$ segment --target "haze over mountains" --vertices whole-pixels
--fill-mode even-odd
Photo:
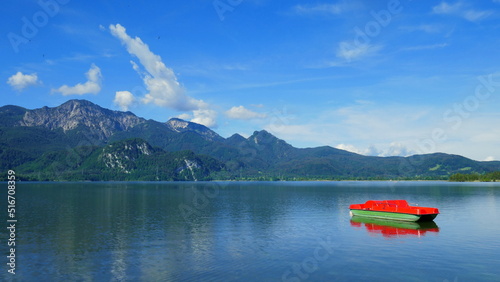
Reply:
[[[111,111],[85,100],[71,100],[57,107],[30,110],[17,106],[5,106],[0,108],[0,170],[16,169],[16,173],[30,180],[228,180],[239,179],[269,180],[330,179],[445,179],[452,173],[481,173],[500,170],[500,162],[479,162],[460,156],[439,153],[406,157],[379,157],[365,156],[327,146],[312,148],[296,148],[266,131],[255,131],[248,139],[237,134],[225,139],[205,126],[175,118],[165,122],[144,119],[129,112]]]

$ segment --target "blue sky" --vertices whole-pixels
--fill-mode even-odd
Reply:
[[[476,1],[281,1],[259,0],[134,1],[4,0],[2,11],[0,57],[2,63],[0,87],[2,105],[13,104],[31,109],[46,106],[57,106],[70,99],[87,99],[103,107],[119,110],[129,110],[142,117],[163,121],[175,116],[207,125],[226,138],[237,132],[248,137],[255,130],[264,129],[297,147],[332,146],[368,155],[387,156],[442,152],[462,155],[477,160],[500,160],[500,0]]]

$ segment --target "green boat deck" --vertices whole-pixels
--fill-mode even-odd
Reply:
[[[412,221],[410,222],[421,221],[430,221],[434,219],[438,214],[418,215],[401,213],[366,210],[358,210],[352,209],[354,210],[350,210],[351,215],[355,216],[359,216],[375,218],[386,219],[406,221]]]

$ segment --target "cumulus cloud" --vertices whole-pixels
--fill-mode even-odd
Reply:
[[[179,82],[173,70],[165,65],[159,55],[153,53],[149,48],[150,47],[138,37],[133,38],[128,35],[125,28],[119,24],[114,25],[110,25],[109,29],[112,35],[119,39],[126,48],[129,54],[139,59],[140,65],[131,60],[132,67],[141,77],[149,93],[145,94],[145,96],[141,98],[141,102],[145,104],[151,104],[180,111],[193,111],[193,122],[201,123],[207,126],[215,126],[215,111],[209,109],[209,105],[203,101],[195,99],[187,95],[185,90]]]
[[[129,108],[135,101],[136,100],[132,93],[128,91],[117,91],[115,95],[114,104],[115,104],[120,107],[121,110],[126,111],[129,109]]]
[[[100,68],[93,64],[92,64],[90,69],[86,74],[87,82],[83,83],[79,83],[74,86],[70,86],[64,85],[56,89],[52,89],[52,92],[58,92],[65,96],[72,95],[76,95],[95,94],[99,93],[101,89],[101,85],[102,77]]]
[[[17,72],[17,73],[8,78],[7,83],[16,90],[21,91],[27,87],[30,86],[38,84],[40,82],[36,73],[30,74],[24,74],[21,72]]]
[[[353,145],[349,144],[339,144],[334,147],[341,150],[343,150],[348,151],[353,153],[365,155],[365,151],[359,149]]]
[[[383,150],[381,154],[378,155],[381,156],[400,156],[407,157],[405,156],[415,155],[417,152],[409,148],[402,144],[397,142],[392,142],[386,150]]]
[[[217,126],[216,121],[217,116],[217,112],[213,110],[209,109],[199,109],[193,111],[194,118],[190,120],[193,122],[204,125],[208,127],[212,127],[212,128]]]
[[[184,113],[179,115],[176,117],[183,120],[187,120],[192,119],[192,116],[190,114]]]
[[[226,114],[229,118],[234,119],[248,120],[251,119],[260,119],[265,118],[268,116],[266,114],[260,113],[255,112],[248,109],[243,106],[237,106],[239,107],[233,106],[230,110],[226,111]]]

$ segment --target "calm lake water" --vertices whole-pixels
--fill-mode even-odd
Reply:
[[[463,184],[440,182],[282,182],[227,183],[17,183],[16,275],[10,274],[6,265],[8,229],[1,228],[1,247],[5,256],[0,280],[37,281],[311,281],[500,281],[500,185],[479,183]],[[441,213],[432,225],[396,224],[350,220],[348,206],[354,203],[362,203],[371,199],[405,199],[410,203],[439,208]],[[0,209],[7,218],[7,196],[4,188]]]

